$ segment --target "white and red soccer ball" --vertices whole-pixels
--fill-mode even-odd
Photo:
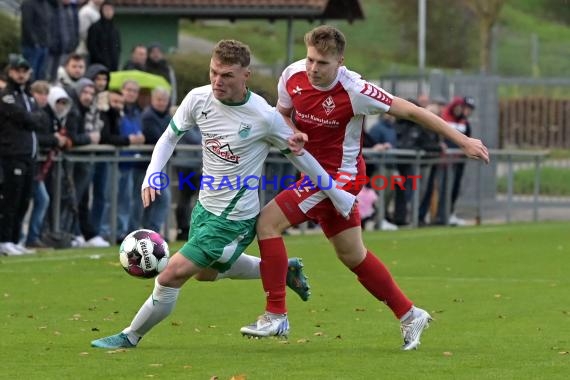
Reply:
[[[120,248],[119,257],[122,266],[127,273],[135,277],[142,278],[151,278],[156,276],[166,267],[169,257],[169,250],[168,245],[159,233],[146,229],[140,229],[132,232],[123,239]]]

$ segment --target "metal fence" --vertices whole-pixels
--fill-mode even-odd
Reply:
[[[554,197],[541,193],[541,171],[548,163],[548,151],[491,150],[492,165],[466,159],[459,150],[449,150],[446,155],[435,155],[422,151],[396,149],[380,152],[364,149],[366,162],[375,166],[377,170],[374,176],[391,176],[394,164],[410,164],[413,168],[413,172],[422,176],[413,192],[409,204],[410,226],[415,227],[419,225],[418,214],[419,206],[427,178],[425,172],[427,168],[433,165],[440,165],[450,171],[451,163],[466,162],[469,168],[463,182],[463,189],[456,208],[462,214],[469,217],[473,224],[503,222],[509,222],[521,219],[520,211],[530,215],[529,220],[537,221],[551,210],[562,212],[562,217],[570,221],[570,196]],[[54,183],[51,220],[54,229],[59,228],[62,193],[68,191],[61,186],[62,166],[63,159],[73,162],[105,162],[111,164],[110,183],[110,210],[111,242],[116,241],[117,213],[117,195],[119,191],[119,162],[149,162],[153,146],[145,146],[118,148],[111,146],[97,145],[77,148],[58,157],[54,166]],[[533,192],[528,194],[516,193],[516,171],[531,168],[534,172]],[[386,188],[378,191],[379,196],[376,205],[375,225],[379,226],[390,206],[386,201],[386,194],[390,189]],[[194,154],[184,158],[186,164],[201,166],[201,147],[190,145],[178,145],[176,152],[194,152]],[[288,163],[287,159],[276,151],[272,151],[265,162],[264,175],[273,176],[271,164]],[[170,186],[178,188],[177,177],[172,171],[179,158],[173,157],[164,170],[171,175],[172,181]],[[498,191],[497,178],[504,178],[507,187],[503,192]],[[265,191],[260,191],[261,205],[269,200]],[[163,233],[169,234],[173,221],[170,217]],[[138,152],[133,156],[120,155],[122,152]],[[570,163],[561,165],[564,170],[570,170]],[[446,206],[445,218],[449,217],[449,206]],[[176,201],[175,191],[173,191],[173,202],[171,209]],[[451,192],[447,189],[445,193],[448,197]],[[492,178],[492,182],[487,182],[487,178]],[[446,205],[450,204],[448,198]]]

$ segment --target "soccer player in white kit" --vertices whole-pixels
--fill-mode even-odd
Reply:
[[[365,164],[361,153],[364,116],[386,112],[399,118],[411,120],[457,143],[468,157],[489,161],[488,151],[480,140],[469,138],[448,127],[446,122],[429,112],[389,93],[362,79],[360,75],[347,69],[344,65],[345,36],[338,29],[324,24],[305,34],[306,58],[287,67],[282,74],[278,87],[279,97],[277,107],[282,114],[291,118],[295,127],[309,136],[305,147],[333,177],[343,176],[346,190],[357,194],[364,183],[354,180],[365,175]],[[306,189],[297,193],[282,192],[264,207],[258,221],[257,234],[261,257],[261,277],[266,296],[266,312],[254,322],[240,329],[244,335],[259,337],[286,335],[289,327],[285,297],[285,282],[287,267],[287,254],[281,233],[290,226],[310,220],[317,221],[333,246],[340,261],[356,275],[359,281],[369,293],[388,306],[400,321],[405,350],[416,349],[420,343],[420,336],[432,318],[427,312],[414,306],[400,289],[383,263],[365,247],[362,239],[360,215],[356,209],[348,219],[337,213],[330,201],[320,189]]]
[[[155,147],[142,188],[143,203],[146,208],[155,198],[156,192],[151,179],[161,171],[172,154],[176,144],[184,132],[198,126],[202,135],[203,169],[203,180],[198,202],[193,211],[191,219],[191,231],[188,241],[170,260],[164,271],[157,277],[153,292],[140,309],[129,326],[120,333],[90,342],[92,346],[102,348],[134,347],[147,332],[172,312],[181,287],[188,279],[203,271],[227,272],[255,237],[255,225],[260,208],[258,194],[263,163],[269,152],[270,146],[275,146],[291,160],[298,169],[308,174],[314,183],[332,179],[310,154],[303,151],[306,135],[291,130],[282,115],[262,98],[246,89],[246,82],[249,77],[250,52],[247,46],[238,41],[222,40],[215,46],[210,64],[210,85],[193,89],[185,98]],[[354,206],[355,196],[332,185],[327,192],[341,214],[348,216]]]

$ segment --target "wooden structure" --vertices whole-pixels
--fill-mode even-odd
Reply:
[[[500,147],[505,148],[509,147],[526,148],[570,148],[570,99],[554,99],[543,97],[529,97],[527,98],[500,100],[499,125],[499,133]]]

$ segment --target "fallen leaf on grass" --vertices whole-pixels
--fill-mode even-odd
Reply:
[[[214,325],[209,325],[208,328],[215,328],[218,326]]]
[[[151,367],[162,367],[163,365],[164,364],[157,363],[153,363],[148,365]]]
[[[443,356],[451,356],[454,354],[451,352],[445,351],[447,352],[443,352]]]
[[[358,312],[363,312],[367,310],[364,308],[355,308],[355,311]]]
[[[316,332],[312,335],[317,336],[322,336],[325,334],[322,332]]]
[[[54,334],[55,336],[59,336],[62,334],[58,331],[54,331],[53,335]]]
[[[561,355],[566,355],[570,353],[570,352],[566,351],[559,351],[561,352],[557,352]]]
[[[192,365],[184,365],[183,368],[186,369],[192,369]]]
[[[172,321],[171,324],[173,326],[181,326],[182,324],[182,322],[180,321]]]
[[[235,375],[230,378],[230,380],[245,380],[247,379],[245,375],[241,374],[243,375]]]
[[[295,342],[300,343],[307,343],[310,341],[307,339],[299,339]]]
[[[335,339],[342,339],[342,337],[340,334],[336,336]]]
[[[212,380],[218,380],[220,379],[216,376],[213,376],[209,379]]]
[[[127,349],[122,348],[118,349],[109,351],[106,351],[107,354],[114,354],[118,353],[127,352]]]
[[[494,294],[494,298],[500,298],[503,296],[500,294]]]
[[[80,352],[79,355],[84,356],[89,355],[89,353],[87,352]]]

